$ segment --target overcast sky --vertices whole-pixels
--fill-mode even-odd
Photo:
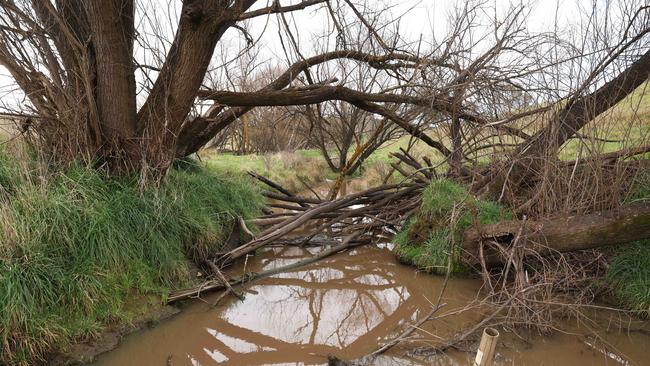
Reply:
[[[456,7],[463,6],[464,1],[444,0],[366,0],[367,8],[372,9],[381,9],[389,7],[388,18],[399,19],[400,33],[404,38],[416,41],[422,36],[426,42],[433,36],[440,40],[447,34],[450,15]],[[530,14],[528,27],[533,31],[538,31],[552,29],[556,23],[562,28],[576,21],[580,7],[590,8],[592,0],[540,0],[538,1],[525,1],[529,6]],[[302,50],[307,57],[310,53],[310,41],[313,37],[323,34],[331,25],[330,17],[327,11],[318,5],[304,10],[295,12],[287,16],[287,20],[297,29],[296,35],[299,39]],[[275,16],[254,19],[250,24],[250,30],[252,37],[260,39],[260,43],[264,53],[272,55],[276,60],[284,58],[278,35],[279,19]],[[501,14],[512,5],[522,3],[516,0],[489,0],[485,2],[488,7],[494,7]],[[241,33],[233,30],[228,32],[224,38],[224,44],[235,44],[242,41]],[[255,8],[267,6],[272,0],[258,2]],[[362,0],[355,0],[354,3],[362,3]],[[294,0],[290,3],[300,2]],[[163,2],[167,0],[156,0]]]

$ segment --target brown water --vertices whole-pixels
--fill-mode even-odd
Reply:
[[[323,365],[329,353],[348,360],[375,350],[383,341],[399,334],[409,325],[426,314],[436,301],[444,279],[417,272],[412,268],[398,264],[389,250],[384,247],[366,246],[333,256],[312,265],[249,284],[242,289],[245,294],[244,301],[229,296],[216,307],[209,305],[219,294],[209,295],[186,306],[180,314],[150,329],[142,330],[127,337],[117,349],[101,356],[96,365]],[[649,327],[646,322],[634,322],[627,325],[635,331],[624,333],[614,326],[607,314],[601,314],[599,325],[591,324],[602,338],[593,338],[588,328],[571,322],[564,327],[567,332],[545,337],[537,336],[526,342],[503,329],[496,365],[650,365],[647,349],[650,345]],[[470,365],[473,353],[454,351],[424,359],[404,355],[410,347],[438,341],[477,322],[481,315],[479,309],[430,321],[408,342],[392,349],[374,364],[381,365]],[[318,249],[273,248],[248,260],[247,269],[257,271],[287,264],[310,255]],[[438,314],[445,314],[465,306],[478,296],[480,281],[468,279],[452,279],[449,284],[442,302],[448,303]],[[242,273],[244,269],[242,263],[231,270],[232,274]]]

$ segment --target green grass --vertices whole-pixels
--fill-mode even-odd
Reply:
[[[629,245],[621,249],[615,257],[611,260],[606,277],[606,281],[618,299],[627,307],[631,309],[644,311],[650,314],[650,240],[642,240]]]
[[[470,195],[464,187],[445,179],[440,179],[432,182],[423,192],[422,201],[419,211],[414,217],[410,218],[403,229],[393,240],[396,244],[395,253],[401,261],[427,271],[437,273],[446,273],[451,254],[451,271],[455,273],[464,272],[465,268],[461,262],[460,251],[460,243],[462,232],[471,226],[475,220],[484,225],[495,223],[501,220],[511,218],[511,214],[496,203],[492,202],[479,200]]]
[[[650,315],[650,240],[641,240],[622,247],[611,260],[607,271],[606,280],[607,285],[612,289],[614,294],[623,305],[631,309],[644,311]],[[625,199],[626,203],[636,202],[646,200],[650,197],[650,172],[643,171],[635,180],[632,185],[629,193]]]
[[[0,151],[0,183],[4,188],[4,199],[0,199],[0,339],[3,351],[0,355],[0,364],[32,364],[41,361],[48,351],[63,349],[75,340],[94,335],[107,324],[129,320],[128,299],[153,294],[160,298],[173,288],[188,284],[187,257],[198,260],[218,250],[229,233],[236,216],[249,218],[255,215],[263,202],[261,195],[242,177],[214,173],[201,168],[172,170],[160,186],[139,191],[136,179],[108,179],[92,168],[75,165],[58,173],[52,173],[45,179],[20,173],[11,166],[11,158]]]
[[[271,153],[260,155],[256,154],[238,155],[230,153],[219,153],[213,150],[205,149],[199,154],[207,166],[223,171],[238,173],[252,170],[278,183],[293,192],[300,192],[308,190],[300,180],[307,182],[311,186],[317,186],[327,180],[336,180],[340,174],[331,170],[325,161],[319,149],[309,149]],[[381,184],[392,169],[389,164],[398,160],[390,155],[402,148],[406,149],[411,139],[411,135],[406,135],[388,142],[378,149],[374,151],[352,175],[347,177],[348,181],[356,182],[356,188],[365,189],[369,187]],[[444,156],[416,138],[410,153],[418,158],[426,154],[435,163],[444,162]],[[436,139],[447,139],[442,135],[444,127],[428,133]],[[388,181],[394,183],[403,179],[399,173],[393,173]],[[440,173],[445,170],[446,164],[437,169]]]
[[[298,192],[307,189],[301,182],[302,179],[309,184],[319,184],[327,178],[334,178],[333,174],[321,156],[319,150],[299,150],[295,152],[280,152],[272,154],[262,155],[253,154],[245,155],[237,155],[229,153],[222,153],[204,152],[202,158],[207,166],[211,169],[239,174],[252,170],[282,185],[290,191]]]

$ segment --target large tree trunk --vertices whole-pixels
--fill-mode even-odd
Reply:
[[[482,191],[482,197],[495,199],[506,183],[515,188],[529,181],[548,159],[555,159],[559,148],[589,122],[615,105],[631,93],[644,82],[648,80],[650,73],[650,51],[648,51],[616,77],[592,93],[569,102],[567,106],[555,114],[548,125],[519,146],[508,161],[503,164],[499,164],[474,186],[474,191]]]
[[[178,136],[202,83],[217,43],[228,28],[235,24],[241,14],[253,4],[254,0],[240,0],[238,8],[228,8],[228,1],[217,0],[184,1],[177,34],[148,98],[138,113],[139,126],[146,139],[150,136],[162,139],[159,149],[147,152],[150,163],[159,160],[163,165],[169,164],[175,156]],[[155,168],[166,169],[164,165]]]
[[[183,156],[200,149],[215,133],[251,108],[237,108],[232,114],[215,119],[221,108],[215,107],[202,119],[188,121],[188,116],[211,60],[216,45],[226,31],[240,21],[258,16],[288,12],[323,3],[326,0],[306,0],[281,7],[278,1],[269,6],[245,13],[257,0],[184,0],[176,34],[154,84],[141,109],[137,111],[134,52],[135,30],[135,0],[1,0],[0,65],[5,66],[31,103],[36,113],[20,113],[23,132],[33,131],[40,148],[53,160],[66,163],[80,158],[98,164],[112,172],[130,174],[142,169],[144,176],[162,176],[175,157]],[[305,60],[273,82],[269,87],[282,88],[298,75],[296,68],[304,70],[312,64]],[[391,54],[390,57],[371,57],[371,61],[385,63],[396,58],[415,63],[413,56]],[[366,59],[367,54],[342,51],[326,56],[332,59],[339,57]]]
[[[112,165],[113,169],[131,171],[137,166],[139,160],[136,131],[136,89],[133,58],[134,26],[134,5],[133,0],[90,0],[83,3],[88,16],[92,37],[92,46],[95,56],[96,73],[94,86],[95,100],[100,121],[103,140],[103,158]]]
[[[73,159],[81,155],[98,161],[115,173],[130,173],[144,167],[155,174],[163,173],[174,158],[178,133],[191,108],[210,62],[216,44],[227,29],[233,25],[256,0],[196,0],[183,2],[182,12],[175,38],[154,85],[142,108],[138,112],[136,102],[135,63],[133,59],[135,32],[133,0],[57,0],[56,7],[48,2],[32,0],[32,4],[39,21],[50,33],[65,72],[51,72],[53,80],[65,79],[57,84],[58,92],[77,104],[71,106],[59,105],[48,115],[50,94],[56,96],[56,91],[43,96],[42,85],[24,75],[31,75],[26,70],[18,69],[13,74],[27,92],[35,106],[43,115],[66,122],[64,134],[70,136],[67,146],[59,142],[60,138],[53,138],[50,145],[64,145],[60,150],[68,150]],[[63,114],[69,110],[77,111],[72,124]],[[92,141],[81,148],[77,146],[82,139]],[[55,70],[60,65],[53,63],[51,69]],[[10,60],[9,54],[4,59]]]
[[[552,252],[567,252],[628,243],[633,241],[650,238],[650,203],[646,202],[625,205],[616,209],[578,216],[550,218],[538,221],[522,221],[516,220],[500,222],[496,224],[472,228],[465,231],[462,242],[463,254],[468,263],[479,263],[481,242],[494,241],[502,244],[506,247],[512,243],[517,235],[521,235],[517,242],[543,256]],[[488,264],[497,264],[503,262],[505,258],[499,255],[493,250],[488,250],[489,245],[485,245],[485,259]]]

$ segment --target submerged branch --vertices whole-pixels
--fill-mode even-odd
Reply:
[[[171,293],[167,300],[168,304],[189,298],[198,297],[203,293],[218,290],[222,290],[232,286],[239,285],[256,280],[298,268],[318,261],[332,255],[353,247],[365,244],[370,241],[355,241],[361,234],[355,233],[345,238],[341,244],[325,250],[310,258],[293,263],[288,265],[275,268],[256,273],[249,273],[241,277],[229,280],[225,282],[212,280],[204,282],[201,285]]]

